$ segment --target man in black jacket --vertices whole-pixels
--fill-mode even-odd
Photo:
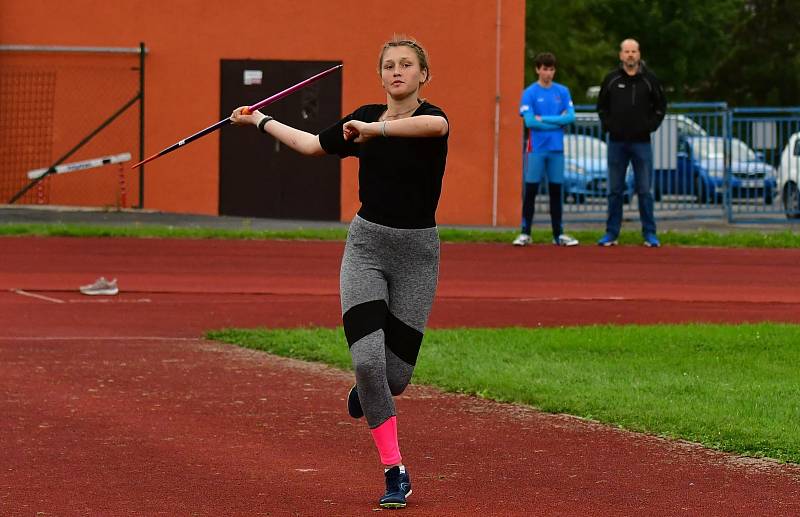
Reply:
[[[601,246],[616,246],[622,222],[622,207],[626,173],[629,163],[633,166],[644,244],[650,247],[661,246],[656,234],[653,196],[651,190],[653,171],[653,156],[650,138],[651,133],[657,130],[664,118],[666,110],[666,99],[662,88],[656,77],[645,66],[641,59],[638,41],[626,38],[620,45],[620,67],[609,73],[602,83],[597,105],[597,110],[604,132],[609,132],[608,155],[609,189],[606,233],[597,243]]]

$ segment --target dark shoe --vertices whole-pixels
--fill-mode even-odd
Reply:
[[[363,417],[364,415],[360,402],[358,392],[355,384],[351,389],[348,395],[348,412],[351,417],[357,419]]]
[[[401,473],[399,466],[395,466],[385,472],[386,490],[384,496],[380,499],[379,504],[382,508],[393,509],[406,508],[406,499],[412,492],[410,478],[407,471]]]

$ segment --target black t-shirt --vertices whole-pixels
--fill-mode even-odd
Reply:
[[[446,160],[448,134],[441,137],[411,138],[403,137],[375,137],[361,144],[344,140],[342,126],[348,120],[359,120],[365,122],[375,122],[388,109],[386,104],[374,104],[363,106],[319,134],[319,140],[322,147],[328,154],[337,154],[341,157],[354,156],[359,158],[359,199],[362,205],[357,215],[369,221],[386,226],[398,228],[428,228],[436,225],[435,212],[439,201]],[[411,116],[428,115],[447,117],[440,108],[423,101]],[[388,126],[390,134],[391,126],[390,120]]]

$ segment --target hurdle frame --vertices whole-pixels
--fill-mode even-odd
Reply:
[[[138,102],[139,108],[139,160],[144,160],[145,155],[144,144],[144,131],[145,57],[148,52],[144,42],[140,42],[138,47],[67,46],[49,45],[26,45],[8,44],[0,45],[0,52],[64,53],[139,54],[139,91],[118,110],[47,168],[48,172],[32,180],[9,200],[7,204],[13,204],[27,192],[46,177],[55,173],[56,167],[60,165],[116,119]],[[133,208],[144,209],[144,195],[145,191],[144,176],[144,166],[139,168],[139,203]]]

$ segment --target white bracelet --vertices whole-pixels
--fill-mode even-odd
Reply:
[[[384,138],[387,137],[386,131],[386,127],[387,121],[384,120],[382,126],[382,128],[381,133]]]

